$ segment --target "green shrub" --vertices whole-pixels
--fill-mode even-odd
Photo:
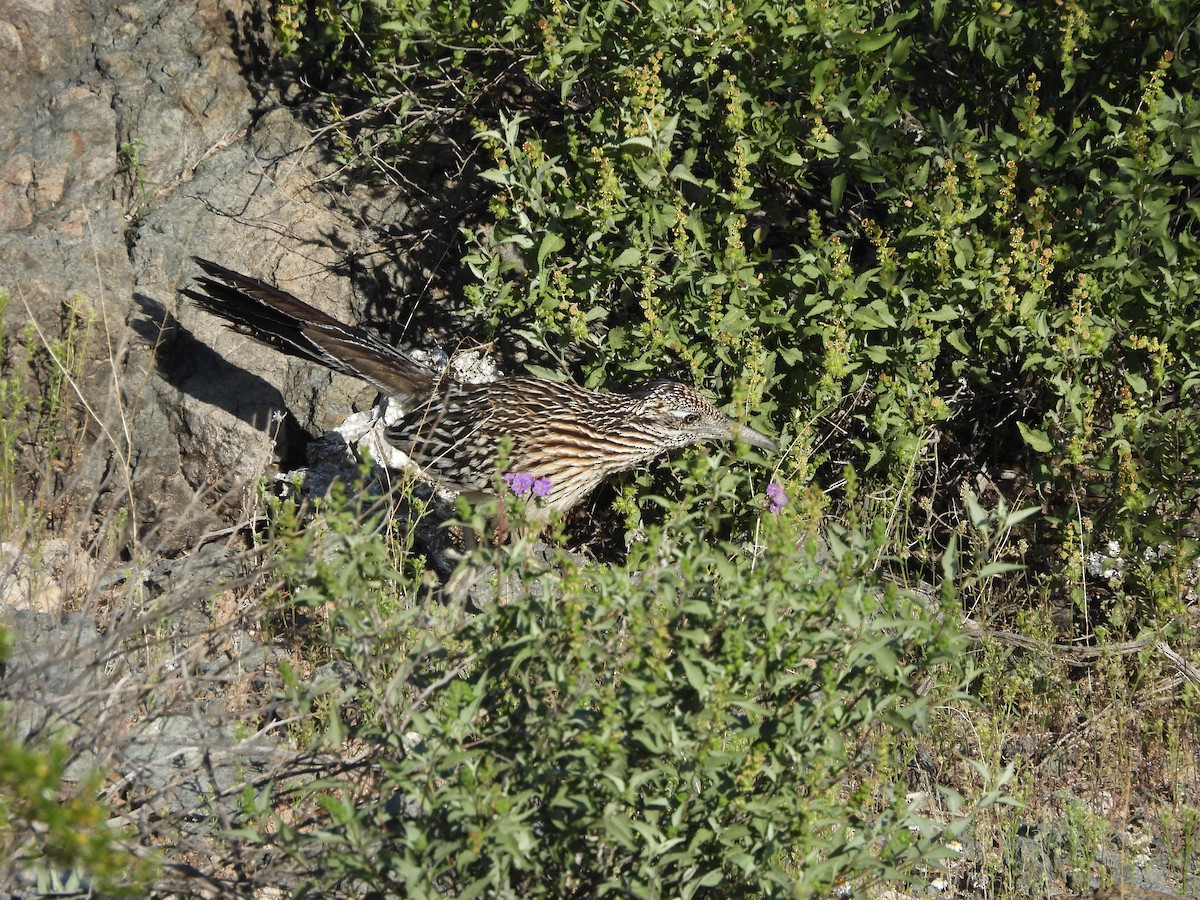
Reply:
[[[417,157],[431,132],[459,136],[469,122],[479,141],[474,168],[493,192],[489,213],[465,231],[476,313],[509,324],[561,359],[564,340],[588,350],[578,374],[590,385],[620,385],[659,370],[688,374],[797,440],[786,463],[832,484],[849,458],[882,506],[901,509],[896,545],[935,554],[962,515],[959,491],[982,471],[1019,473],[1015,486],[996,482],[1015,502],[1041,505],[1038,565],[1078,588],[1082,549],[1115,539],[1130,559],[1165,540],[1178,548],[1158,560],[1192,557],[1200,422],[1190,401],[1200,375],[1196,350],[1200,129],[1193,60],[1199,28],[1190,3],[930,4],[897,9],[854,0],[809,5],[773,0],[734,4],[698,0],[570,5],[554,0],[455,4],[322,1],[280,7],[278,20],[300,49],[344,79],[332,102],[343,118],[342,147],[347,157],[386,168]],[[1163,561],[1140,579],[1158,581]]]
[[[1007,730],[1055,730],[1059,714],[1097,718],[1095,683],[1119,690],[1156,676],[1143,657],[1118,656],[1068,700],[1077,658],[1062,650],[1064,630],[1099,642],[1154,633],[1190,647],[1195,632],[1195,518],[1200,422],[1196,407],[1200,184],[1200,115],[1195,90],[1199,22],[1189,2],[1009,4],[661,0],[580,4],[535,0],[465,4],[328,1],[278,6],[278,22],[298,54],[323,68],[343,158],[385,174],[410,166],[435,175],[450,143],[458,155],[452,176],[489,195],[488,208],[460,221],[471,313],[542,348],[542,362],[593,386],[620,387],[659,372],[702,382],[787,447],[773,478],[786,483],[807,530],[780,539],[769,516],[753,570],[741,545],[756,522],[744,488],[718,487],[705,449],[621,495],[631,549],[627,568],[590,568],[561,559],[527,574],[562,597],[520,592],[395,674],[393,697],[419,698],[399,730],[376,730],[370,783],[391,805],[364,807],[369,790],[326,784],[339,824],[324,832],[335,877],[394,889],[401,880],[451,892],[702,890],[706,873],[720,882],[711,892],[821,890],[846,875],[856,886],[901,864],[902,806],[885,822],[898,749],[923,713],[911,689],[926,665],[941,685],[958,685],[940,621],[882,587],[878,568],[933,583],[940,558],[963,602],[943,614],[1035,637],[1041,649],[1013,669],[990,643],[987,675],[971,685],[990,704],[971,736],[986,760],[1008,759]],[[815,690],[840,640],[846,683],[897,709],[844,723],[842,757],[828,743],[840,694]],[[835,520],[867,550],[859,566],[798,551]],[[767,653],[775,628],[815,661],[780,681]],[[856,665],[883,628],[911,677]],[[816,744],[783,725],[766,751],[759,738],[788,698],[793,716],[814,715]],[[748,787],[756,811],[740,809],[720,777]],[[1042,787],[1034,770],[1022,796],[1036,800]],[[1033,564],[1024,581],[1006,577],[1019,561]],[[1176,713],[1181,734],[1196,730],[1187,710]],[[877,751],[874,768],[853,751]]]
[[[506,585],[478,615],[463,619],[393,599],[398,573],[386,574],[382,540],[366,538],[354,512],[328,505],[320,538],[291,554],[288,593],[303,610],[329,610],[329,629],[317,643],[349,670],[341,685],[293,679],[293,697],[308,714],[314,749],[360,748],[346,777],[332,772],[290,798],[289,808],[315,810],[300,826],[295,813],[259,825],[282,839],[310,871],[307,891],[380,896],[589,896],[609,892],[654,896],[815,895],[834,886],[910,877],[916,863],[930,863],[967,818],[945,815],[946,796],[910,797],[891,756],[898,738],[922,732],[934,704],[961,699],[954,688],[928,694],[921,683],[962,684],[963,640],[935,602],[921,601],[872,574],[881,543],[845,533],[824,553],[814,540],[798,553],[799,524],[789,512],[761,515],[758,550],[716,536],[711,522],[748,490],[744,482],[673,513],[667,527],[649,526],[625,567],[591,565],[563,551],[534,555],[527,541],[475,550],[475,566],[496,565]],[[262,797],[252,805],[261,811],[283,798]]]

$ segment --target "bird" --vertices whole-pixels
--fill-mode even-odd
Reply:
[[[570,383],[520,375],[480,384],[463,383],[361,328],[343,323],[275,286],[197,256],[192,259],[205,272],[184,293],[202,309],[224,320],[226,325],[284,353],[366,381],[398,402],[404,416],[385,430],[385,441],[408,456],[435,487],[476,500],[495,495],[501,476],[514,488],[519,485],[536,496],[529,515],[530,520],[564,514],[592,493],[606,478],[635,468],[673,450],[708,441],[738,442],[773,454],[779,451],[773,439],[721,412],[693,386],[658,378],[626,393],[594,391]],[[506,475],[496,469],[507,444]]]

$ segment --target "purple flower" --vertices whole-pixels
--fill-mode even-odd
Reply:
[[[783,488],[780,484],[773,482],[767,488],[766,495],[770,503],[770,513],[777,514],[782,511],[788,502],[788,497]]]
[[[522,497],[532,495],[537,498],[547,498],[553,490],[553,482],[549,477],[543,476],[536,478],[530,473],[508,473],[503,476],[504,481],[515,494]]]
[[[527,473],[509,473],[503,476],[503,479],[513,492],[519,496],[528,495],[533,488],[534,481],[533,476]]]

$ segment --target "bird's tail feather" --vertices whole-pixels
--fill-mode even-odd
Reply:
[[[258,279],[243,275],[205,259],[192,257],[208,276],[197,278],[198,290],[187,289],[183,292],[205,310],[226,320],[229,326],[283,352],[365,380],[387,393],[404,398],[428,394],[438,379],[436,372],[366,331],[343,323],[286,292]]]

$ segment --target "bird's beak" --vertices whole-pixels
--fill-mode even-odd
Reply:
[[[737,424],[734,429],[734,436],[741,442],[747,445],[761,449],[769,453],[774,454],[778,452],[778,448],[774,441],[763,434],[747,426]]]

